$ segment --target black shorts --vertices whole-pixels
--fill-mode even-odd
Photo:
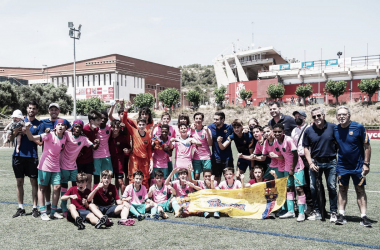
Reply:
[[[211,159],[211,163],[212,175],[214,175],[216,177],[221,177],[223,173],[223,169],[227,168],[225,167],[230,167],[234,168],[233,159],[226,160],[222,160],[213,158]]]
[[[77,164],[78,173],[82,173],[82,172],[87,174],[91,174],[92,176],[94,169],[94,164],[92,161],[91,163],[81,164]]]
[[[87,217],[91,212],[92,211],[86,210],[76,210],[81,218],[82,218],[83,222],[85,222]],[[69,211],[67,215],[67,219],[69,222],[73,222],[73,223],[75,222],[75,218],[73,218],[70,211]]]
[[[115,210],[117,206],[118,205],[110,205],[108,206],[98,206],[98,208],[102,213],[103,215],[107,215],[109,217],[116,217]]]
[[[37,170],[38,164],[38,158],[28,157],[13,156],[12,161],[13,170],[16,178],[25,178],[23,177],[27,176],[30,178],[37,179],[38,177],[38,168]]]

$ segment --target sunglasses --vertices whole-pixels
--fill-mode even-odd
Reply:
[[[316,119],[316,117],[321,118],[322,116],[323,115],[320,114],[312,116],[313,119]]]

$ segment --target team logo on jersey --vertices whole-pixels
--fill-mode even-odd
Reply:
[[[186,142],[184,145],[188,147],[191,145],[189,142]]]
[[[283,150],[281,151],[286,152],[286,149],[284,148],[281,149]]]
[[[115,143],[118,145],[120,145],[120,142]]]
[[[109,134],[109,130],[108,131],[107,129],[106,134]]]
[[[188,194],[189,192],[189,190],[184,191]]]
[[[165,191],[163,191],[163,195],[167,195],[167,192]]]
[[[203,135],[201,135],[200,138],[203,139],[206,137]]]
[[[138,197],[139,200],[142,200],[142,196],[140,194]]]
[[[148,144],[148,141],[146,140],[144,140],[144,144]]]
[[[279,152],[279,148],[275,148],[276,151]]]
[[[40,182],[43,183],[44,181],[44,179],[40,179]]]
[[[349,131],[349,135],[353,135],[353,131]]]
[[[34,129],[38,128],[36,127],[38,126],[33,126]]]
[[[227,133],[227,130],[224,130],[224,133]]]
[[[81,142],[78,142],[78,146],[82,145],[81,144]]]
[[[246,141],[244,139],[243,144],[246,144]]]
[[[237,162],[237,165],[240,165],[240,162]]]
[[[112,195],[112,192],[109,192],[109,195]]]
[[[171,136],[171,132],[169,132],[169,136]]]

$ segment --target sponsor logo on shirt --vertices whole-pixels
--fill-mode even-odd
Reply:
[[[169,136],[171,136],[171,132],[169,132]]]
[[[148,141],[146,140],[144,140],[144,144],[148,144]]]
[[[353,131],[349,131],[349,135],[353,135]]]
[[[142,200],[142,196],[140,194],[138,197],[139,200]]]
[[[78,146],[82,145],[81,144],[81,142],[78,142]]]
[[[118,145],[120,145],[120,142],[115,143]]]
[[[206,137],[203,135],[201,135],[200,138],[203,139]]]
[[[109,134],[109,130],[108,131],[107,129],[106,134]]]
[[[112,192],[109,192],[109,195],[112,195]]]
[[[224,130],[224,133],[227,133],[227,130]]]
[[[188,194],[189,192],[189,190],[184,191]]]
[[[163,191],[163,195],[167,195],[167,192],[165,191]]]
[[[222,203],[220,199],[212,199],[207,201],[209,205],[209,207],[230,207],[239,209],[245,211],[245,206],[247,205],[243,204],[238,204],[234,203],[230,204],[226,204]]]
[[[34,125],[33,128],[36,129],[38,127]]]
[[[283,150],[281,151],[286,152],[286,149],[284,148],[281,149]]]
[[[275,148],[276,151],[279,152],[279,148]]]

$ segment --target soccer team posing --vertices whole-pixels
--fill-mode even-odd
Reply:
[[[118,225],[134,225],[136,217],[140,222],[148,213],[153,219],[168,218],[168,212],[174,212],[175,217],[185,217],[191,215],[210,217],[210,213],[200,211],[194,215],[188,212],[186,203],[178,203],[176,197],[187,197],[190,193],[203,189],[235,189],[248,187],[253,184],[287,176],[287,199],[283,207],[276,215],[280,218],[294,218],[298,209],[297,222],[321,219],[324,208],[319,206],[315,182],[322,178],[320,173],[325,172],[330,198],[330,221],[340,225],[346,223],[344,208],[347,201],[347,193],[350,176],[354,183],[361,215],[361,225],[372,226],[366,215],[367,200],[364,189],[366,175],[369,171],[370,145],[363,126],[350,120],[349,108],[342,106],[337,109],[337,118],[340,124],[336,126],[325,121],[323,108],[312,109],[313,124],[305,123],[306,115],[304,111],[294,111],[294,118],[281,114],[280,104],[276,102],[269,103],[270,112],[273,118],[266,126],[261,127],[255,118],[250,119],[246,128],[240,119],[235,119],[230,125],[225,123],[225,113],[215,112],[214,123],[208,126],[203,125],[204,113],[194,113],[192,124],[188,115],[180,114],[177,127],[169,125],[171,118],[169,113],[163,113],[159,122],[154,123],[150,108],[142,108],[136,121],[128,118],[128,107],[121,102],[118,112],[119,119],[115,119],[112,114],[118,101],[113,105],[108,113],[91,110],[88,115],[89,124],[84,125],[82,120],[75,120],[71,125],[67,120],[59,118],[59,106],[56,102],[49,105],[50,118],[40,121],[34,117],[38,112],[38,104],[32,100],[27,107],[27,115],[24,119],[26,129],[16,127],[12,129],[10,139],[20,136],[15,147],[12,163],[17,182],[17,192],[19,207],[14,217],[25,215],[23,204],[23,185],[25,176],[30,177],[33,201],[32,215],[45,220],[66,218],[80,229],[85,229],[84,221],[90,222],[97,228],[113,226],[113,221],[108,217],[120,217]],[[236,174],[231,147],[233,140],[238,151]],[[337,210],[336,184],[338,174],[339,178],[339,214]],[[37,144],[43,147],[42,156],[38,161]],[[245,184],[244,175],[249,168],[250,180]],[[15,117],[19,119],[20,111],[14,111]],[[214,212],[213,217],[220,218],[219,212]],[[60,197],[62,212],[57,206]],[[339,148],[337,161],[335,143]],[[52,201],[50,201],[51,185],[53,189]],[[114,176],[116,185],[110,183]],[[203,182],[199,179],[203,173]],[[221,180],[222,174],[226,180]],[[175,163],[173,167],[172,156]]]

